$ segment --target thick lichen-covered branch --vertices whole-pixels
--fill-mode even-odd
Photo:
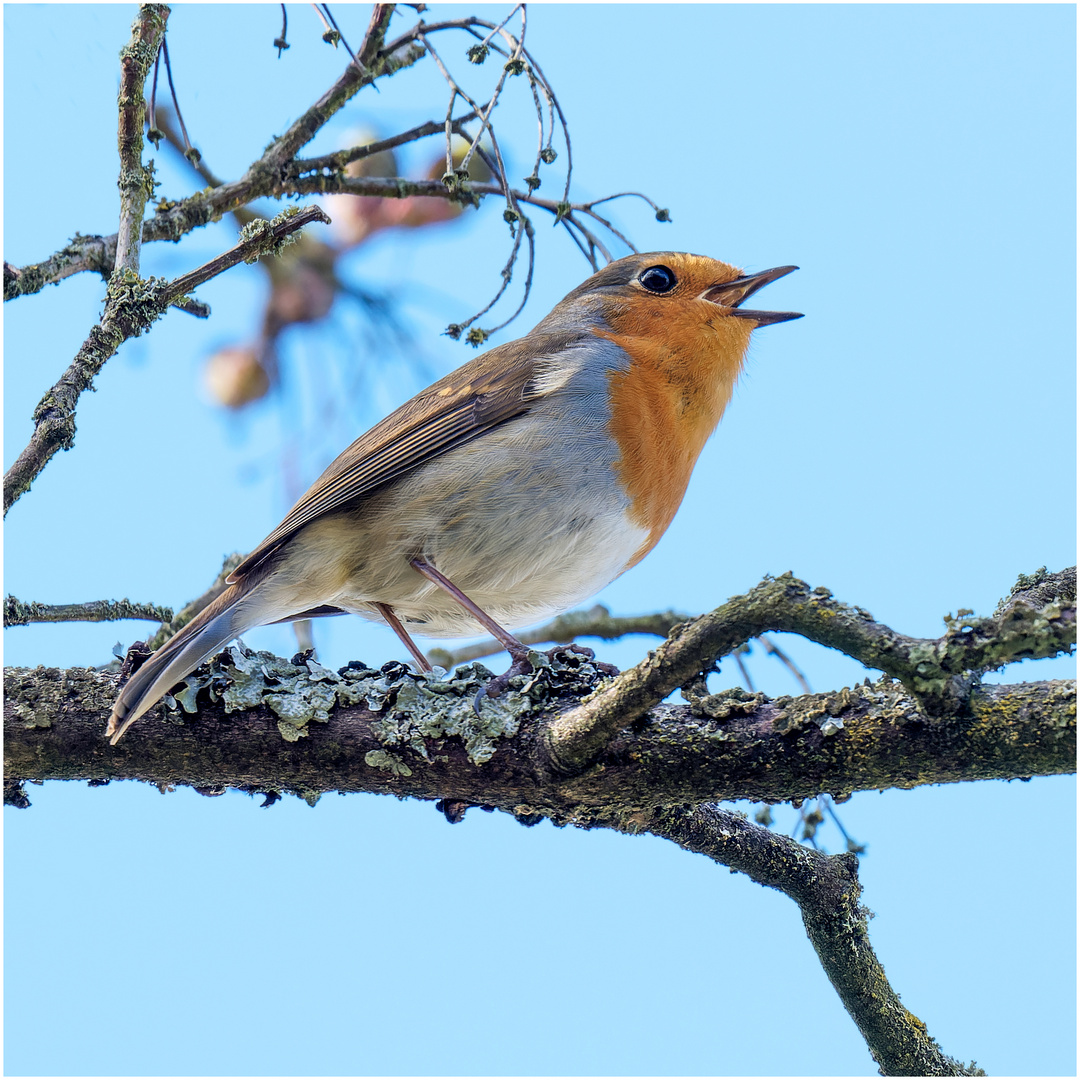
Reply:
[[[291,662],[233,647],[189,678],[173,705],[159,704],[113,749],[102,734],[117,688],[116,676],[91,669],[12,669],[5,673],[5,770],[22,780],[127,778],[200,787],[215,784],[257,790],[370,791],[423,798],[450,798],[584,824],[595,814],[718,800],[789,801],[828,792],[839,798],[859,790],[1067,773],[1075,769],[1075,685],[1069,681],[981,687],[973,694],[970,718],[930,723],[904,688],[889,678],[833,693],[773,699],[736,690],[692,699],[688,706],[658,705],[612,740],[593,768],[566,778],[546,758],[543,734],[553,717],[600,685],[601,670],[578,654],[569,653],[516,680],[507,695],[473,701],[490,676],[477,664],[447,676],[420,676],[396,661],[375,671],[359,663],[334,673],[306,658]]]
[[[947,632],[939,639],[912,639],[874,621],[867,611],[835,601],[827,589],[814,589],[790,575],[766,579],[747,594],[732,599],[709,613],[675,628],[660,647],[574,710],[556,720],[547,735],[549,751],[556,766],[569,774],[587,766],[621,728],[646,712],[673,691],[712,669],[717,659],[734,651],[752,638],[770,631],[789,631],[841,651],[868,666],[899,679],[929,717],[966,716],[971,694],[981,673],[1019,659],[1055,656],[1074,647],[1076,630],[1076,575],[1073,569],[1021,578],[1016,589],[1030,593],[1036,578],[1040,584],[1039,607],[1020,596],[1010,597],[993,616],[978,619],[963,611],[946,619]]]
[[[986,1074],[973,1065],[965,1066],[943,1053],[920,1019],[905,1008],[888,981],[869,941],[867,910],[859,902],[862,889],[858,879],[858,859],[854,854],[828,855],[748,822],[743,815],[711,806],[666,809],[620,825],[624,832],[648,832],[671,840],[688,851],[704,854],[726,867],[746,874],[758,883],[782,891],[798,903],[806,930],[826,973],[867,1044],[883,1076],[958,1076]]]
[[[133,619],[168,622],[172,620],[174,614],[170,608],[149,604],[134,603],[126,599],[118,601],[99,601],[55,605],[21,601],[9,594],[4,601],[4,626],[8,627],[40,622],[86,621],[93,622]]]
[[[312,221],[330,221],[319,207],[310,207],[304,210],[289,209],[270,222],[260,221],[238,245],[199,268],[170,282],[157,279],[140,279],[131,269],[111,275],[104,313],[60,379],[40,401],[34,413],[35,428],[31,440],[4,477],[4,513],[25,492],[58,450],[71,448],[76,430],[74,417],[77,400],[123,342],[144,332],[172,305],[183,299],[192,289],[237,264],[276,252],[301,228]]]

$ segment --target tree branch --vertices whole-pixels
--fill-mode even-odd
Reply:
[[[292,157],[327,121],[363,87],[418,61],[424,54],[422,49],[397,49],[378,55],[394,5],[376,5],[358,60],[363,64],[363,70],[353,61],[336,83],[252,164],[241,179],[160,207],[152,218],[142,223],[142,244],[160,240],[176,241],[188,233],[260,197],[280,197],[279,180]],[[105,274],[111,273],[118,246],[118,233],[108,237],[76,237],[69,245],[43,262],[18,269],[5,263],[5,300],[32,293],[83,270],[97,270]]]
[[[74,411],[78,400],[107,361],[129,337],[139,336],[172,305],[183,300],[192,289],[240,262],[250,262],[265,254],[277,252],[296,231],[313,221],[330,222],[323,210],[314,206],[301,211],[291,207],[269,223],[261,219],[246,227],[240,244],[197,269],[168,283],[155,279],[142,280],[129,269],[115,273],[110,280],[104,314],[58,382],[43,398],[34,412],[35,429],[30,441],[4,477],[4,514],[29,487],[58,450],[71,448],[75,433]]]
[[[120,220],[117,236],[117,260],[114,272],[130,271],[138,276],[140,262],[141,228],[146,201],[153,192],[152,169],[142,166],[143,137],[142,137],[146,106],[143,94],[144,82],[161,46],[170,9],[165,4],[141,4],[138,16],[132,26],[132,38],[120,52],[121,66],[118,145],[120,161],[119,188],[121,200]]]
[[[95,271],[107,280],[115,264],[117,235],[106,237],[77,235],[62,249],[41,263],[18,268],[9,263],[4,262],[4,301],[40,292],[47,284],[57,284],[69,276],[86,271]]]
[[[1022,598],[1009,599],[995,616],[972,620],[970,612],[946,619],[947,633],[938,639],[911,639],[875,622],[866,610],[834,602],[828,589],[813,589],[790,574],[766,579],[744,596],[736,597],[709,613],[675,628],[666,641],[637,666],[628,670],[580,706],[556,720],[548,734],[548,750],[557,768],[569,774],[587,766],[622,727],[644,714],[672,691],[712,668],[717,658],[731,653],[752,638],[771,631],[788,631],[837,649],[870,667],[899,679],[930,717],[963,716],[980,673],[1018,659],[1046,657],[1069,651],[1076,641],[1076,568],[1051,576],[1041,570],[1039,598],[1052,597],[1044,606],[1034,607]],[[1031,579],[1021,577],[1025,589]]]
[[[51,605],[34,602],[24,602],[9,594],[4,601],[4,627],[27,625],[34,622],[50,622],[81,621],[94,622],[136,619],[167,622],[173,619],[172,609],[149,604],[137,604],[126,599],[119,601],[97,601],[78,604]]]
[[[888,981],[869,941],[867,909],[859,903],[858,859],[854,854],[826,855],[747,821],[743,815],[711,806],[691,808],[674,808],[643,816],[638,828],[623,826],[623,831],[647,832],[673,841],[686,850],[704,854],[722,865],[746,874],[759,884],[780,890],[798,903],[806,930],[826,973],[867,1044],[883,1076],[985,1076],[974,1064],[966,1067],[943,1053],[924,1023],[906,1009]]]
[[[518,816],[539,814],[561,824],[582,824],[659,807],[736,799],[773,802],[810,799],[825,791],[842,800],[854,791],[1070,773],[1075,770],[1075,683],[1066,681],[983,686],[972,695],[971,719],[931,724],[903,688],[889,679],[836,692],[773,700],[736,689],[683,706],[659,705],[613,739],[593,768],[568,779],[548,763],[542,735],[560,709],[595,689],[602,674],[578,655],[541,670],[498,699],[482,698],[478,716],[472,701],[491,675],[478,664],[441,679],[418,675],[396,661],[375,670],[358,663],[334,673],[301,656],[293,662],[234,646],[192,675],[176,697],[183,710],[159,704],[113,748],[103,735],[118,683],[116,675],[91,669],[10,669],[5,672],[5,773],[16,780],[116,779],[316,795],[327,791],[370,792],[498,806]]]
[[[362,145],[351,147],[315,158],[293,160],[285,167],[285,176],[294,179],[313,173],[327,172],[340,173],[351,163],[420,139],[443,133],[446,125],[443,121],[430,121],[391,137]],[[454,120],[455,125],[466,123],[476,118],[476,112],[470,112]]]
[[[556,222],[564,225],[595,270],[598,252],[610,259],[607,249],[583,219],[594,221],[633,248],[623,235],[593,209],[606,199],[570,204],[567,195],[570,179],[570,137],[563,112],[534,58],[523,47],[512,55],[492,44],[488,46],[514,58],[526,57],[535,98],[539,86],[550,108],[558,112],[569,161],[562,200],[543,199],[534,194],[535,168],[527,194],[509,186],[502,167],[493,168],[497,182],[485,184],[351,177],[340,174],[348,161],[446,129],[446,125],[425,124],[379,143],[307,160],[293,160],[295,153],[345,104],[366,85],[415,63],[428,52],[419,42],[427,36],[446,30],[464,30],[478,37],[477,26],[498,32],[499,25],[473,17],[429,24],[421,22],[389,44],[381,45],[393,6],[377,5],[360,53],[336,83],[251,165],[241,179],[201,191],[177,202],[160,205],[155,216],[142,224],[142,242],[174,240],[259,198],[330,192],[402,199],[417,195],[472,204],[485,195],[497,195],[506,200],[514,221],[522,220],[516,204],[533,205],[555,215]],[[19,268],[5,264],[5,300],[31,293],[82,270],[92,269],[107,273],[111,270],[119,238],[114,237],[75,238],[67,247],[41,263]],[[485,129],[495,141],[491,122],[483,122],[479,134],[470,141],[484,157],[477,141]],[[671,218],[643,194],[628,192],[646,200],[662,222]],[[556,160],[549,142],[538,151],[545,164]],[[473,117],[474,111],[450,123],[455,132]],[[476,331],[481,338],[491,331]]]

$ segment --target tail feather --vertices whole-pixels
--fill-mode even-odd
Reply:
[[[243,606],[239,602],[249,593],[249,586],[242,582],[230,587],[180,631],[153,654],[123,687],[113,707],[106,732],[114,746],[129,727],[144,714],[174,686],[213,653],[256,623],[243,619]]]

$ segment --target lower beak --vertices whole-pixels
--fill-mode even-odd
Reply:
[[[801,313],[764,311],[743,309],[739,306],[747,299],[764,286],[798,269],[798,266],[782,266],[751,275],[747,275],[728,282],[710,287],[700,298],[732,309],[728,314],[732,316],[752,320],[759,326],[786,321],[803,317]]]

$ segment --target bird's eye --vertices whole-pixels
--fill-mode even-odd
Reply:
[[[669,292],[677,283],[675,273],[668,267],[661,264],[647,268],[639,277],[640,284],[649,291],[660,294]]]

